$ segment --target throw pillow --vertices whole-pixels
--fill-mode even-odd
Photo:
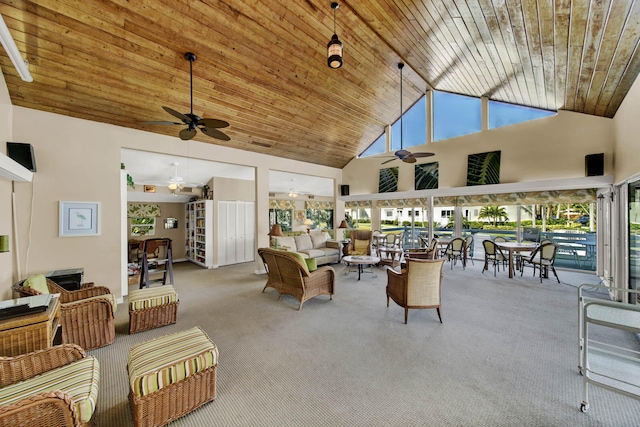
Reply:
[[[318,269],[317,265],[316,258],[306,258],[305,261],[309,272],[312,272]]]
[[[296,258],[298,259],[307,273],[309,272],[309,267],[308,269],[307,263],[304,257],[300,254],[296,252],[288,252],[290,253]]]
[[[327,238],[327,234],[324,233],[320,234],[311,235],[311,239],[313,243],[313,248],[316,249],[327,246],[326,245]]]
[[[42,274],[36,274],[25,280],[23,284],[23,287],[31,288],[37,291],[42,294],[48,294],[50,293],[47,285],[45,276]]]
[[[366,254],[368,253],[368,249],[369,241],[367,240],[363,240],[355,239],[354,244],[354,251],[361,254]]]

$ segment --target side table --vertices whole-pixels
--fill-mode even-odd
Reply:
[[[60,301],[59,297],[55,296],[51,301],[47,309],[41,312],[5,319],[0,321],[0,356],[9,357],[31,352],[51,347],[60,323],[59,317]]]
[[[403,253],[402,249],[398,248],[383,247],[379,247],[378,252],[380,259],[380,264],[389,266],[394,268],[400,265],[402,254]]]

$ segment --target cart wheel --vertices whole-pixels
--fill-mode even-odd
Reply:
[[[589,408],[589,404],[582,402],[584,403],[582,403],[580,408],[583,413],[585,413],[587,412]]]

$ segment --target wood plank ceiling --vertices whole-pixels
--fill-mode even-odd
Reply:
[[[639,72],[640,2],[629,0],[444,0],[342,0],[336,14],[336,32],[344,44],[344,67],[334,71],[326,66],[326,45],[333,32],[333,11],[326,0],[135,0],[0,0],[0,10],[19,48],[28,59],[34,83],[22,82],[4,51],[0,49],[0,64],[14,105],[178,137],[181,126],[142,125],[142,121],[173,120],[160,106],[166,106],[185,113],[189,111],[189,64],[183,54],[190,50],[198,55],[194,67],[194,114],[222,119],[232,124],[224,130],[232,139],[226,143],[199,133],[195,140],[341,168],[384,132],[384,127],[400,117],[398,61],[404,62],[403,106],[408,109],[426,90],[434,89],[554,110],[559,109],[612,118]]]

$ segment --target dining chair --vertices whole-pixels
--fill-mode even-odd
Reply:
[[[505,237],[501,236],[497,236],[492,240],[495,242],[506,242],[508,241]]]
[[[483,240],[483,245],[485,253],[485,263],[482,272],[483,274],[485,270],[488,270],[488,265],[490,261],[494,267],[494,278],[496,275],[496,267],[499,271],[499,264],[502,263],[505,269],[505,263],[507,259],[500,248],[496,246],[495,242],[490,240]]]
[[[459,237],[458,237],[451,240],[447,246],[445,250],[445,255],[447,260],[451,262],[451,270],[456,262],[456,259],[460,259],[460,260],[463,265],[463,270],[465,267],[464,254],[464,250],[465,240]]]
[[[473,255],[469,256],[470,248],[472,247],[473,243],[473,237],[474,236],[470,235],[465,238],[464,245],[464,263],[466,267],[467,258],[471,260],[473,265],[475,265],[473,259]]]
[[[521,276],[523,275],[524,267],[528,265],[533,266],[533,274],[535,277],[536,268],[540,269],[539,270],[540,283],[542,283],[543,274],[543,270],[547,272],[547,277],[549,269],[553,272],[559,284],[560,282],[554,266],[555,258],[558,246],[552,243],[546,243],[541,245],[533,252],[529,258],[523,258],[522,263]]]

